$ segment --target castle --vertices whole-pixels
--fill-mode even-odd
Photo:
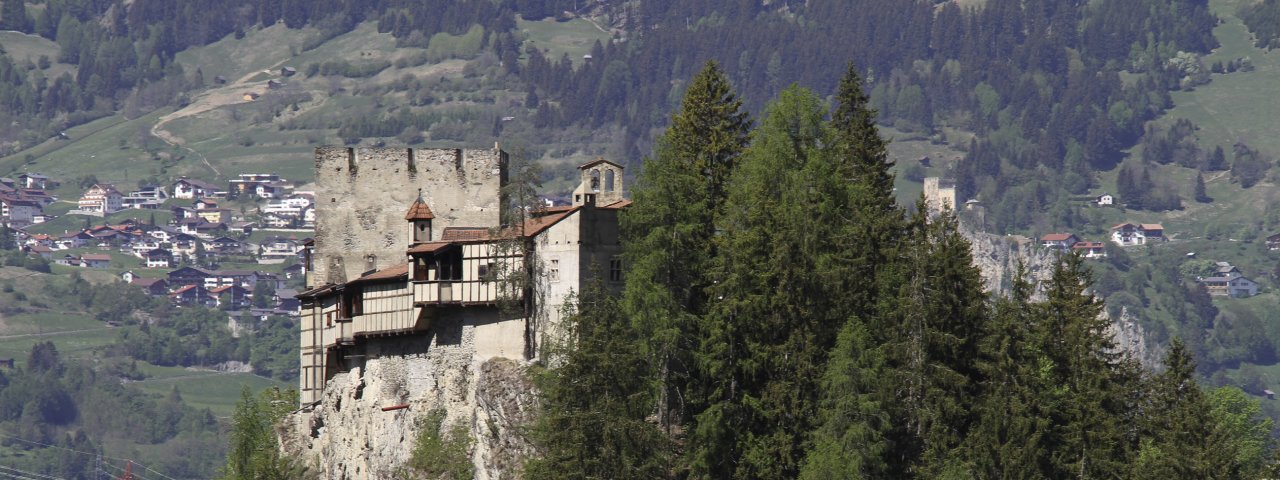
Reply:
[[[343,372],[358,372],[368,359],[383,355],[448,354],[465,369],[495,357],[530,361],[542,354],[540,346],[559,323],[563,305],[596,276],[616,288],[622,280],[617,214],[630,203],[624,199],[623,167],[602,159],[579,166],[581,181],[570,206],[531,208],[513,206],[503,194],[507,181],[508,155],[496,147],[491,150],[321,147],[316,150],[316,236],[309,255],[308,289],[297,297],[302,301],[300,399],[304,407],[323,402],[326,384]],[[400,379],[401,387],[387,394],[398,401],[410,402],[414,391],[432,390],[449,372],[435,371],[415,379],[432,385],[412,385],[414,378]],[[520,212],[521,221],[503,222]],[[433,363],[443,370],[449,362]]]

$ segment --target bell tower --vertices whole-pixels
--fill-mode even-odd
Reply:
[[[573,205],[584,205],[591,204],[603,206],[624,200],[623,175],[624,166],[599,158],[598,159],[580,166],[581,183],[573,193]]]
[[[418,197],[410,206],[405,216],[406,221],[410,223],[410,245],[432,241],[431,223],[434,216],[424,199],[421,188],[419,190]]]

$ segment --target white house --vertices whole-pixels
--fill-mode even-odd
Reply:
[[[96,184],[85,192],[78,202],[78,210],[92,214],[105,215],[114,213],[123,209],[123,195],[110,184]]]
[[[1151,242],[1162,241],[1166,241],[1163,231],[1163,226],[1159,224],[1140,224],[1124,223],[1112,227],[1112,241],[1117,244],[1122,246],[1143,245]]]
[[[185,199],[192,199],[202,197],[209,197],[214,196],[217,191],[217,186],[203,181],[185,178],[181,178],[173,184],[174,198]]]
[[[1105,244],[1102,242],[1081,241],[1072,245],[1072,250],[1078,253],[1083,257],[1092,259],[1108,257],[1105,249]]]
[[[1094,199],[1095,203],[1100,206],[1109,206],[1114,205],[1115,201],[1115,197],[1111,194],[1107,193],[1103,193]]]
[[[1064,251],[1068,250],[1081,240],[1072,233],[1051,233],[1041,236],[1040,243],[1042,247]]]

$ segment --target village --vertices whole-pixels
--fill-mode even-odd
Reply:
[[[224,186],[196,179],[179,178],[170,185],[147,184],[125,194],[113,184],[92,183],[73,204],[63,215],[48,214],[60,200],[50,192],[61,184],[40,173],[25,173],[14,178],[0,178],[0,224],[12,240],[12,245],[57,270],[89,269],[115,272],[121,281],[137,287],[150,296],[166,298],[177,307],[197,306],[225,311],[233,321],[246,326],[273,316],[297,317],[301,313],[296,291],[304,285],[307,252],[314,226],[314,196],[275,174],[239,174]],[[46,228],[61,218],[84,221],[77,226],[55,233]],[[228,208],[234,202],[239,209]]]

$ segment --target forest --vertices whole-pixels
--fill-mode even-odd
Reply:
[[[76,74],[45,78],[41,61],[28,64],[0,54],[0,101],[5,117],[27,127],[9,133],[7,140],[29,145],[129,104],[184,104],[187,93],[208,83],[200,71],[186,72],[173,60],[178,51],[281,22],[290,28],[316,28],[321,42],[371,20],[403,46],[427,47],[429,52],[490,51],[519,90],[526,90],[537,128],[543,132],[611,125],[624,131],[622,161],[635,162],[652,148],[652,133],[663,126],[702,59],[716,59],[739,88],[747,111],[756,112],[793,81],[830,92],[847,59],[854,58],[882,124],[961,147],[967,154],[946,168],[958,181],[962,198],[978,198],[992,206],[993,227],[1003,232],[1050,224],[1072,226],[1077,216],[1058,208],[1052,217],[1034,215],[1096,186],[1095,171],[1114,169],[1125,149],[1144,136],[1144,124],[1171,106],[1169,93],[1204,83],[1210,70],[1195,58],[1218,45],[1211,30],[1217,21],[1204,0],[1104,0],[1098,1],[990,0],[981,8],[963,8],[955,2],[868,0],[803,4],[763,2],[602,2],[599,6],[621,34],[593,48],[583,64],[524,46],[515,19],[536,20],[574,10],[580,3],[566,0],[313,2],[285,0],[188,1],[138,0],[124,7],[120,0],[47,0],[40,9],[23,9],[24,0],[3,0],[0,9],[7,27],[57,41],[62,53],[57,60],[78,66]],[[406,118],[403,110],[393,117],[374,111],[333,126],[344,140],[395,136],[410,127],[424,128],[432,118]],[[367,76],[388,66],[331,62],[307,66],[307,73]],[[1135,203],[1136,209],[1176,209],[1180,198],[1168,197]],[[429,101],[432,86],[418,83],[413,97]],[[838,56],[828,52],[831,44],[845,45]],[[1063,182],[1045,182],[1044,169]],[[1140,171],[1147,163],[1138,162],[1125,168]]]
[[[636,203],[622,216],[627,283],[620,295],[596,287],[582,293],[560,364],[540,375],[544,410],[532,431],[538,451],[525,468],[528,478],[1067,478],[1266,478],[1276,467],[1270,420],[1260,414],[1258,403],[1236,387],[1204,388],[1196,382],[1196,360],[1180,340],[1173,339],[1159,371],[1145,370],[1116,343],[1089,268],[1077,254],[1059,256],[1049,279],[1036,282],[1020,267],[1007,294],[989,298],[951,211],[932,215],[921,201],[913,210],[895,203],[890,165],[857,70],[848,69],[830,106],[809,89],[788,86],[754,123],[718,65],[710,63],[695,78],[632,191]]]

